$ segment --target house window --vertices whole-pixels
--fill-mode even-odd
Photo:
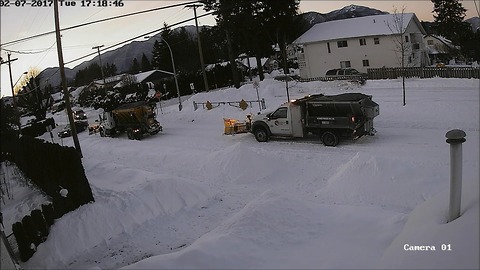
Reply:
[[[414,43],[413,46],[414,51],[415,50],[419,50],[420,48],[420,44],[418,43]]]
[[[346,40],[341,40],[343,41],[338,41],[337,44],[338,48],[347,47],[348,47],[348,44]]]
[[[361,38],[360,40],[359,38],[360,46],[365,46],[366,44],[366,39],[365,38]]]
[[[405,38],[405,42],[407,42],[408,44],[409,40],[409,36],[406,35]]]
[[[369,65],[369,61],[367,58],[366,60],[362,60],[363,66],[366,67],[371,66]]]
[[[330,45],[328,41],[327,44],[328,53],[331,53]]]
[[[374,44],[380,44],[379,39],[377,36],[375,39],[374,37]]]
[[[350,61],[340,61],[340,67],[343,68],[350,68],[351,66],[351,65]]]
[[[433,43],[433,40],[428,40],[427,43],[429,45],[433,45],[434,41]]]

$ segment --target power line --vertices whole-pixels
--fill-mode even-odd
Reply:
[[[137,36],[127,40],[118,43],[108,47],[106,47],[102,50],[100,50],[100,52],[104,51],[123,44],[134,40],[163,30],[163,27]],[[65,63],[65,65],[75,62],[88,57],[97,54],[95,53],[91,53],[75,59]],[[174,23],[176,24],[169,25],[169,27],[176,26],[184,23],[194,19],[195,18],[191,18],[180,22]],[[50,75],[47,79],[48,80],[57,74],[60,70],[61,69],[57,69],[55,72]],[[212,12],[197,16],[197,18],[199,18],[213,14],[215,12]],[[38,85],[36,88],[31,91],[35,90],[40,87]]]
[[[163,30],[163,27],[137,36],[127,40],[118,43],[108,47],[106,47],[102,50],[100,50],[100,52],[104,51],[123,44],[134,40]],[[96,53],[91,53],[75,59],[64,63],[66,65],[75,62],[93,55],[98,54]],[[194,19],[195,18],[191,18],[168,26],[170,27],[179,25]],[[55,72],[50,75],[47,79],[48,80],[54,76],[58,73],[60,69],[57,69]],[[215,12],[212,12],[197,16],[197,18],[199,18],[213,14]],[[38,88],[39,86],[38,87],[34,89],[34,90]]]
[[[61,31],[65,31],[85,26],[93,24],[107,21],[126,17],[156,11],[164,9],[176,7],[194,3],[199,2],[197,1],[192,1],[184,3],[171,5],[147,10],[130,13],[126,14],[98,20],[69,27],[59,30]],[[44,33],[35,35],[12,41],[1,44],[0,45],[1,46],[8,46],[26,41],[36,38],[48,35],[53,34],[56,32],[54,31],[50,31]]]
[[[55,44],[55,41],[49,48],[38,51],[21,51],[11,50],[3,48],[2,50],[12,53],[23,54],[38,54],[46,52],[52,49],[52,48]]]
[[[140,38],[145,36],[150,35],[156,32],[163,31],[164,27],[148,32],[147,32],[129,39],[104,48],[105,49],[99,50],[102,52],[118,46],[123,44]],[[70,61],[65,63],[66,65],[77,61],[88,57],[97,54],[95,53],[90,53],[88,54]],[[170,25],[168,26],[171,27],[176,26],[185,23],[194,19],[195,18],[190,18],[183,21]],[[202,15],[197,16],[197,18],[205,17],[206,16],[211,15],[215,12],[210,12]]]

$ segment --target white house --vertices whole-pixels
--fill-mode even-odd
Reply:
[[[308,78],[323,77],[329,69],[340,68],[353,68],[366,73],[368,68],[393,67],[402,67],[402,50],[404,57],[404,66],[423,66],[428,64],[428,57],[423,39],[426,33],[415,14],[411,13],[396,14],[377,15],[318,23],[294,41],[292,46],[301,48],[297,55],[301,78]]]
[[[432,65],[437,64],[443,63],[443,64],[447,63],[459,53],[461,47],[453,45],[451,41],[441,36],[431,35],[426,35],[424,38],[426,45],[428,54]]]

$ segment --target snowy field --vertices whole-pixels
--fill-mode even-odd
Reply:
[[[237,89],[225,89],[183,97],[184,110],[178,112],[177,99],[166,101],[158,111],[158,118],[164,129],[163,133],[136,141],[128,140],[125,134],[116,138],[104,138],[84,132],[79,133],[85,171],[93,191],[95,202],[84,206],[56,221],[46,242],[40,244],[34,256],[21,266],[27,269],[37,268],[56,269],[158,269],[162,268],[241,269],[266,268],[311,269],[442,269],[479,268],[479,103],[480,81],[467,79],[436,79],[407,79],[406,106],[402,106],[401,80],[383,80],[369,81],[363,86],[342,82],[289,83],[290,98],[297,98],[314,93],[334,94],[348,92],[359,92],[371,95],[380,106],[380,115],[373,120],[378,134],[355,141],[341,141],[337,147],[325,147],[320,141],[279,139],[259,144],[252,134],[223,135],[223,118],[245,119],[246,114],[259,112],[257,104],[244,110],[224,104],[209,111],[201,108],[194,112],[193,102],[256,100],[257,95],[252,83]],[[467,135],[463,148],[463,185],[461,217],[447,224],[450,173],[449,146],[445,141],[445,133],[452,129],[463,129]],[[271,79],[260,82],[259,95],[266,100],[267,110],[273,110],[286,100],[285,84]],[[73,146],[72,138],[59,139],[55,134],[67,121],[65,114],[55,114],[58,126],[54,131],[54,142]],[[5,208],[6,231],[10,230],[14,213]],[[97,118],[100,111],[86,108],[90,124]],[[436,250],[422,251],[407,250],[413,246],[432,246]],[[26,199],[21,205],[36,205]],[[51,142],[50,134],[45,134],[42,138]]]

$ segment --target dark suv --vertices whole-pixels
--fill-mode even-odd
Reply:
[[[57,133],[58,137],[63,138],[68,137],[72,135],[71,132],[70,125],[68,124],[66,125],[65,125],[63,129]],[[75,121],[75,126],[77,133],[80,132],[85,131],[88,126],[88,122],[86,121]]]
[[[73,112],[74,120],[83,120],[87,119],[87,115],[86,114],[83,110],[79,109],[81,110],[77,110]]]
[[[362,74],[355,69],[351,68],[347,68],[345,69],[332,69],[327,71],[326,76],[335,76],[352,75],[358,75]]]
[[[361,73],[355,69],[351,68],[346,68],[344,69],[332,69],[327,71],[326,73],[326,77],[329,78],[333,78],[341,80],[349,80],[358,82],[362,84],[364,84],[368,76],[366,73]]]

